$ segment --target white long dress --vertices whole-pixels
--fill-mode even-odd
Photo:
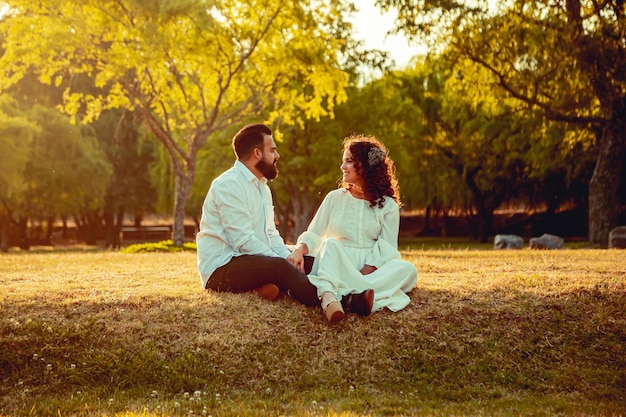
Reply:
[[[340,301],[342,296],[352,293],[359,293],[371,288],[376,292],[372,312],[386,307],[395,312],[407,306],[411,300],[407,295],[414,287],[417,280],[417,269],[412,263],[402,260],[398,250],[399,208],[396,202],[390,197],[386,197],[382,209],[377,206],[372,208],[369,201],[353,197],[347,189],[341,188],[328,193],[307,229],[298,239],[298,243],[305,243],[315,260],[309,279],[317,288],[318,296],[327,291],[333,292]],[[367,264],[377,268],[372,274],[363,275],[359,272]]]

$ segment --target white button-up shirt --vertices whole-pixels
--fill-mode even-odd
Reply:
[[[276,228],[271,192],[264,177],[261,181],[238,159],[232,168],[222,174],[213,181],[208,192],[203,205],[200,229],[196,237],[198,262],[198,268],[203,287],[205,287],[212,273],[218,268],[228,263],[233,257],[253,254],[286,258],[290,252]]]

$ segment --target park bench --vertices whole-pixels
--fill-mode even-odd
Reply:
[[[158,241],[171,239],[171,226],[123,226],[121,229],[121,241]]]

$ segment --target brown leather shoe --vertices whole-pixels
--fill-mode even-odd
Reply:
[[[344,318],[345,314],[341,304],[338,300],[334,299],[329,302],[326,306],[322,305],[322,308],[325,315],[330,324],[334,324],[340,321]]]
[[[349,294],[342,297],[341,303],[345,311],[355,313],[361,316],[368,316],[371,312],[373,307],[374,299],[374,289],[369,289],[358,294]]]
[[[280,291],[278,287],[274,284],[266,284],[254,290],[257,295],[262,298],[270,301],[276,299],[279,295]]]

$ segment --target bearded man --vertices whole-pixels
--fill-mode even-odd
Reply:
[[[250,124],[245,126],[233,137],[232,146],[237,159],[233,167],[223,173],[212,182],[203,205],[200,229],[196,237],[198,264],[198,269],[203,287],[210,291],[243,292],[254,291],[263,298],[273,300],[282,292],[309,306],[319,304],[316,287],[311,284],[305,274],[286,260],[290,252],[276,228],[271,192],[267,184],[268,180],[273,180],[278,174],[276,164],[280,157],[269,126],[261,124]]]

